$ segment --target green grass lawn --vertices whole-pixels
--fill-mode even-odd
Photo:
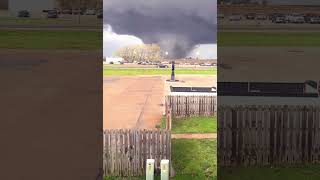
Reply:
[[[174,168],[176,175],[172,180],[215,180],[217,175],[217,166],[216,149],[217,145],[215,140],[197,140],[191,139],[193,140],[183,139],[172,139],[172,160]],[[105,180],[143,180],[145,177],[130,178],[126,178],[106,177]],[[154,180],[160,180],[159,175]]]
[[[68,49],[91,50],[100,50],[102,47],[102,32],[88,31],[65,31],[59,30],[55,31],[51,30],[0,30],[0,48],[11,49],[39,49],[37,50],[46,49]]]
[[[175,180],[211,180],[216,179],[217,172],[216,163],[217,165],[216,148],[217,148],[215,140],[211,140],[205,139],[207,140],[185,139],[173,139],[172,142],[172,159],[176,174]]]
[[[105,177],[104,180],[143,180],[146,178],[140,177]],[[158,177],[156,178],[154,179],[161,179]]]
[[[165,69],[151,68],[120,68],[110,67],[106,66],[108,67],[104,67],[103,74],[105,76],[126,76],[145,75],[171,75],[171,69],[169,68]],[[175,73],[178,74],[184,74],[203,75],[216,75],[217,73],[217,69],[215,68],[208,69],[204,69],[180,68],[176,68]]]
[[[176,134],[185,133],[216,133],[217,131],[217,118],[215,117],[191,117],[189,118],[173,119],[172,124],[172,133]],[[165,123],[165,117],[164,117],[161,122],[161,128],[165,128],[166,124]]]
[[[320,165],[309,165],[311,166],[291,167],[284,167],[264,168],[260,168],[255,167],[248,168],[250,167],[244,168],[219,168],[219,179],[226,180],[239,180],[237,179],[246,180],[319,180],[320,178]]]
[[[218,45],[221,46],[292,46],[320,46],[320,33],[314,32],[218,32]]]
[[[27,18],[9,17],[2,17],[0,18],[0,22],[1,24],[16,25],[35,25],[52,24],[65,24],[70,23],[70,21],[64,20],[58,18],[56,19],[38,18]]]

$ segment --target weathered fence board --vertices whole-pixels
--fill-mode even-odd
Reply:
[[[171,108],[171,110],[172,116],[177,117],[183,117],[202,116],[212,116],[216,114],[217,106],[217,98],[213,96],[167,96],[166,99],[166,105]]]
[[[320,163],[320,114],[319,107],[311,106],[226,106],[220,106],[218,109],[218,162],[219,166],[229,166],[240,165],[247,166],[283,164],[316,163]]]
[[[119,176],[123,177],[136,176],[141,176],[145,174],[146,159],[155,159],[155,168],[160,168],[160,163],[162,159],[169,159],[171,163],[171,135],[170,131],[164,130],[105,130],[104,135],[104,157],[103,164],[105,176]]]

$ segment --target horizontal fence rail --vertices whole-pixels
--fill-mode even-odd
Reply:
[[[184,117],[203,116],[211,116],[216,115],[217,103],[217,98],[213,96],[166,96],[166,108],[171,108],[171,115],[174,117]]]
[[[155,168],[158,169],[160,168],[160,163],[162,159],[167,159],[171,161],[171,135],[170,131],[164,130],[105,130],[104,133],[104,158],[103,162],[104,174],[106,176],[119,176],[124,177],[137,176],[141,176],[145,175],[146,159],[155,159]]]
[[[218,166],[258,166],[282,164],[320,163],[320,107],[310,106],[225,106],[218,106]]]

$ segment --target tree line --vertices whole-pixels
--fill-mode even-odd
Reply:
[[[162,56],[161,53],[161,49],[159,45],[155,44],[144,44],[142,45],[132,45],[121,48],[114,53],[115,56],[121,57],[126,61],[131,62],[138,61],[145,61],[152,62],[160,60]]]

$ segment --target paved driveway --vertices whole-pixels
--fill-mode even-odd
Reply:
[[[103,109],[104,129],[116,129],[131,128],[150,129],[154,129],[156,125],[160,120],[162,116],[163,109],[164,91],[164,79],[160,76],[136,76],[134,77],[110,77],[104,78],[103,88],[104,92],[103,97]]]

